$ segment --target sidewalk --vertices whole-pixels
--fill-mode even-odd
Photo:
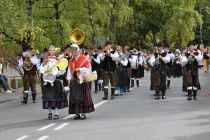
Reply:
[[[8,94],[10,93],[5,94],[7,93],[1,93],[0,96],[0,104],[12,101],[18,99],[20,99],[22,96],[23,88],[19,88],[14,90],[16,91],[15,92]],[[41,91],[40,85],[37,85],[37,93],[40,93]]]
[[[23,90],[23,86],[22,88],[15,89],[15,92],[11,93],[12,94],[6,93],[8,94],[4,93],[1,93],[0,96],[0,104],[7,103],[5,102],[10,102],[18,99],[21,100]],[[39,84],[36,85],[37,92],[38,96],[37,94],[38,97],[40,93],[41,95],[41,88]],[[94,84],[92,84],[92,89],[94,89]],[[92,92],[93,94],[93,91]]]

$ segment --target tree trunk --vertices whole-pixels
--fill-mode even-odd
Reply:
[[[115,24],[116,18],[114,14],[113,13],[113,12],[116,8],[116,0],[112,1],[114,2],[111,2],[113,6],[112,10],[111,8],[110,11],[111,9],[110,22],[110,31],[112,32],[110,36],[111,40],[114,41],[115,41],[115,37],[116,31]]]
[[[33,17],[32,13],[33,15],[32,10],[32,4],[33,4],[32,0],[26,0],[26,11],[27,9],[26,13],[28,18],[28,22],[30,26],[33,26]]]
[[[184,47],[181,45],[183,45],[182,42],[182,38],[181,33],[178,29],[178,44],[179,48],[180,48]]]
[[[59,2],[59,0],[54,0],[54,5],[55,13],[56,25],[58,34],[60,38],[60,44],[62,48],[64,46],[64,42],[63,31],[62,26],[59,20],[60,20],[59,7],[59,5],[63,2]]]
[[[96,35],[95,26],[96,26],[94,21],[93,20],[92,16],[93,18],[93,10],[91,6],[92,5],[91,0],[88,0],[88,9],[87,7],[88,11],[88,15],[89,19],[88,17],[92,30],[93,30],[91,40],[92,45],[95,49],[96,45]]]

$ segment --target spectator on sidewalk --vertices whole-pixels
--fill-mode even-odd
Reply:
[[[208,73],[209,69],[209,61],[210,55],[209,48],[204,48],[203,51],[203,61],[204,69],[205,73]]]
[[[12,91],[14,91],[11,87],[10,81],[6,75],[3,75],[3,68],[4,58],[1,57],[0,60],[0,83],[7,94],[8,93],[12,93]]]

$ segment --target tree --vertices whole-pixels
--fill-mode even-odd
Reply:
[[[170,44],[175,44],[178,48],[182,47],[182,48],[186,47],[187,43],[195,39],[195,33],[196,27],[202,23],[201,15],[196,11],[194,10],[196,2],[195,0],[193,1],[189,1],[185,0],[187,1],[182,2],[179,7],[177,7],[176,13],[175,11],[172,17],[171,17],[166,25],[168,38]]]

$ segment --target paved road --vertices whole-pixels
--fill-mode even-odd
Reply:
[[[101,101],[102,93],[93,94],[94,103],[96,107],[96,111],[87,115],[87,120],[73,120],[72,116],[67,114],[67,108],[60,111],[61,120],[48,120],[47,117],[48,111],[41,109],[41,97],[39,97],[39,101],[37,104],[33,104],[31,99],[27,105],[21,105],[18,97],[17,99],[8,102],[0,104],[0,140],[43,140],[47,139],[52,140],[101,140],[210,140],[210,97],[206,95],[206,92],[210,91],[210,74],[205,74],[200,70],[200,79],[202,88],[199,92],[198,101],[187,101],[185,95],[181,90],[182,79],[173,79],[171,87],[167,92],[167,99],[157,101],[153,99],[153,93],[149,89],[149,72],[146,72],[145,77],[141,81],[142,86],[138,88],[133,89],[131,93],[127,93],[126,95],[117,97],[115,100]]]

